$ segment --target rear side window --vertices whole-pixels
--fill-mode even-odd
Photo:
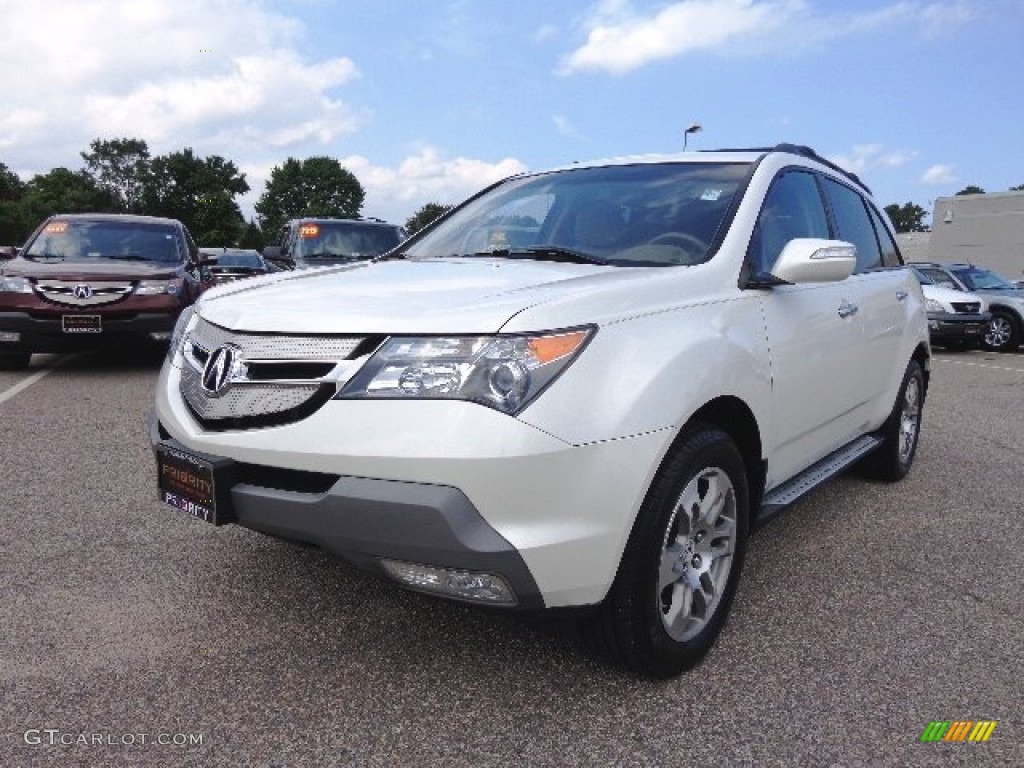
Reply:
[[[838,239],[854,244],[857,251],[857,265],[855,271],[862,272],[883,266],[883,260],[876,233],[868,212],[867,205],[861,195],[850,188],[827,177],[823,177],[824,186],[830,202],[836,225]]]
[[[749,248],[749,257],[757,272],[769,272],[787,243],[795,238],[829,238],[828,224],[819,189],[812,174],[800,171],[788,171],[776,178],[765,199]]]
[[[889,267],[902,266],[902,261],[898,249],[888,229],[877,210],[873,206],[869,205],[869,209],[876,231],[880,246],[883,266]]]

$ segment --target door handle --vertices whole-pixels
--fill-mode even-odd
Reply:
[[[855,305],[845,300],[843,300],[838,309],[838,315],[842,318],[846,318],[852,316],[857,313],[859,308]]]
[[[907,299],[908,295],[909,295],[907,291],[901,290],[896,291],[896,299],[901,302]]]

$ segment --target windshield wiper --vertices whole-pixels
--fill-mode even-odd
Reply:
[[[111,255],[102,256],[101,258],[116,260],[122,260],[146,262],[151,260],[141,255],[135,254],[109,254]]]
[[[494,251],[493,255],[500,258],[515,258],[575,263],[606,265],[610,263],[609,259],[589,253],[554,245],[538,245],[534,246],[519,247],[512,249]]]

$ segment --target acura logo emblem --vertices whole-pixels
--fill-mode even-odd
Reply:
[[[232,377],[238,361],[237,358],[238,348],[230,345],[220,346],[213,351],[207,361],[203,371],[201,382],[203,390],[214,396],[219,396],[225,393],[230,386]]]
[[[77,299],[83,300],[88,299],[94,294],[90,286],[86,284],[79,284],[74,286],[73,291],[73,296]]]

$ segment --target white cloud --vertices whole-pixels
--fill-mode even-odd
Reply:
[[[578,139],[582,136],[570,120],[563,115],[553,115],[552,120],[558,134],[567,138]]]
[[[527,167],[518,159],[507,157],[493,163],[477,159],[463,157],[445,158],[434,147],[423,147],[417,154],[406,157],[397,167],[375,166],[364,156],[352,156],[340,159],[341,164],[357,176],[367,193],[363,209],[364,215],[378,217],[401,224],[426,203],[456,204],[486,186],[514,174],[525,172]]]
[[[587,32],[587,41],[564,58],[558,69],[558,74],[567,75],[585,71],[600,71],[621,75],[658,61],[703,51],[734,55],[792,52],[819,47],[828,41],[897,25],[916,27],[927,37],[942,36],[977,17],[968,0],[926,3],[904,0],[870,11],[823,11],[815,9],[807,0],[675,0],[648,14],[637,13],[630,0],[604,0],[593,7],[582,23]]]
[[[407,157],[395,167],[374,165],[367,157],[357,155],[339,158],[340,164],[355,175],[367,193],[361,213],[401,224],[427,203],[456,204],[485,187],[506,177],[527,171],[527,167],[516,158],[505,158],[494,163],[465,157],[444,158],[435,147],[423,147],[415,154]],[[255,216],[254,208],[276,163],[254,164],[241,165],[240,170],[245,173],[252,191],[239,198],[240,209],[247,220]]]
[[[33,3],[0,0],[0,18],[4,19],[5,34],[0,37],[0,57],[7,72],[18,76],[0,78],[0,135],[4,152],[16,151],[25,164],[77,163],[78,155],[93,138],[137,137],[145,139],[155,153],[198,144],[203,152],[227,154],[237,149],[324,143],[355,130],[365,116],[336,98],[335,91],[359,75],[354,62],[342,56],[311,62],[297,52],[303,29],[300,23],[270,11],[258,0],[142,0],[130,3],[108,0]]]
[[[853,173],[860,174],[871,168],[892,168],[904,165],[911,160],[914,154],[896,150],[886,150],[881,144],[866,144],[862,145],[855,145],[849,153],[829,156],[828,160]]]
[[[957,178],[953,171],[953,165],[936,164],[928,168],[920,178],[921,183],[929,185],[943,185],[952,183],[957,181]]]

